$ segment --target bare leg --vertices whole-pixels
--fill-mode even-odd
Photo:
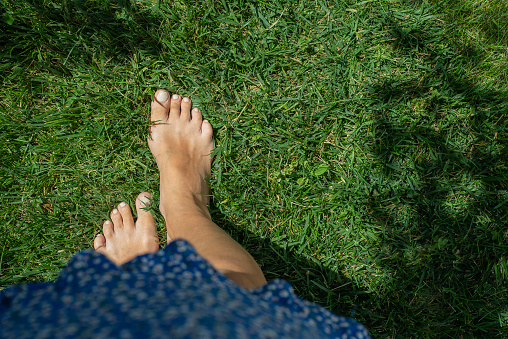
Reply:
[[[152,215],[143,208],[150,204],[149,198],[151,198],[150,194],[146,192],[142,192],[136,200],[136,207],[138,215],[138,220],[134,222],[131,210],[128,204],[122,202],[111,213],[111,221],[106,221],[103,226],[103,234],[98,235],[94,241],[94,247],[96,251],[105,255],[118,266],[129,261],[135,257],[143,254],[156,252],[159,248],[159,243],[156,228],[155,221]]]
[[[259,266],[247,251],[211,220],[207,205],[209,201],[210,188],[206,179],[210,177],[211,165],[210,154],[213,148],[213,130],[209,122],[202,119],[201,112],[196,108],[191,111],[191,99],[173,95],[170,99],[168,91],[160,90],[155,95],[156,100],[151,103],[151,127],[148,142],[150,149],[156,160],[160,173],[161,212],[165,218],[168,232],[168,240],[179,238],[185,239],[193,245],[199,253],[217,269],[238,284],[246,288],[256,288],[267,283]]]

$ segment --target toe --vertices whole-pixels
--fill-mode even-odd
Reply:
[[[113,223],[113,228],[117,231],[122,228],[123,228],[122,217],[118,209],[113,209],[110,215],[110,217]]]
[[[105,247],[106,245],[106,240],[104,236],[105,235],[99,234],[94,240],[94,249],[97,250],[102,247]]]
[[[147,209],[151,204],[152,195],[147,192],[143,192],[139,194],[136,200],[136,207],[138,215],[138,218],[136,222],[136,230],[139,230],[144,237],[146,244],[147,248],[151,251],[156,251],[159,247],[159,243],[156,228],[155,220],[151,213]]]
[[[123,202],[118,205],[118,210],[121,216],[123,227],[132,228],[134,227],[134,220],[132,214],[131,208],[130,207],[127,203]]]
[[[159,89],[154,95],[154,99],[151,104],[151,123],[164,122],[168,119],[168,114],[170,106],[170,102],[169,97],[170,97],[169,92],[163,89]]]
[[[186,97],[185,97],[182,99],[181,106],[181,117],[186,120],[191,120],[191,104],[192,106],[191,99]]]
[[[155,228],[155,220],[152,215],[147,209],[152,203],[151,201],[152,197],[151,193],[145,192],[141,192],[138,196],[136,200],[136,208],[138,217],[138,221],[137,226]]]
[[[193,110],[192,108],[191,114],[192,118],[192,122],[198,125],[199,126],[201,126],[202,122],[202,116],[201,112],[198,108],[194,108]]]
[[[182,99],[178,94],[174,94],[171,98],[170,109],[169,116],[169,120],[171,121],[179,118],[180,116],[181,103]]]
[[[202,136],[210,140],[214,139],[213,138],[213,129],[209,121],[204,119],[201,126]]]
[[[105,238],[110,238],[112,237],[114,233],[114,229],[113,224],[112,222],[108,220],[109,221],[105,221],[103,225],[103,233]]]

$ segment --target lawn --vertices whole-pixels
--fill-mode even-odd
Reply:
[[[131,203],[142,189],[158,194],[158,171],[146,144],[149,103],[157,87],[191,97],[214,127],[216,143],[212,180],[212,216],[258,260],[268,279],[281,278],[291,282],[300,296],[363,322],[377,338],[442,337],[507,337],[508,327],[508,5],[502,0],[369,1],[297,0],[91,1],[1,0],[0,14],[0,288],[15,283],[53,280],[74,252],[90,248],[110,210],[122,200]],[[160,232],[164,235],[164,221],[156,210]]]

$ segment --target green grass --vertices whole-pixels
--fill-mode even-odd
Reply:
[[[282,278],[291,282],[300,296],[364,322],[377,338],[437,337],[505,337],[508,332],[508,78],[507,9],[503,1],[454,0],[427,2],[366,1],[357,3],[331,0],[223,1],[9,1],[0,1],[0,76],[2,87],[0,102],[0,285],[54,279],[73,252],[92,247],[92,240],[113,207],[120,201],[131,202],[142,189],[157,193],[159,175],[145,141],[150,97],[159,86],[191,97],[214,126],[217,146],[213,170],[213,218],[256,257],[269,279]],[[159,214],[160,233],[165,231]]]

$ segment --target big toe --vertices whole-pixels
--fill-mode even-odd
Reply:
[[[152,203],[152,198],[153,198],[151,194],[147,192],[143,192],[138,195],[136,202],[136,207],[138,218],[136,224],[137,227],[143,227],[155,230],[155,220],[154,218],[148,209]]]
[[[170,96],[169,92],[163,89],[159,89],[154,95],[154,99],[151,103],[151,123],[163,122],[167,122],[170,106],[170,99],[169,101]]]

